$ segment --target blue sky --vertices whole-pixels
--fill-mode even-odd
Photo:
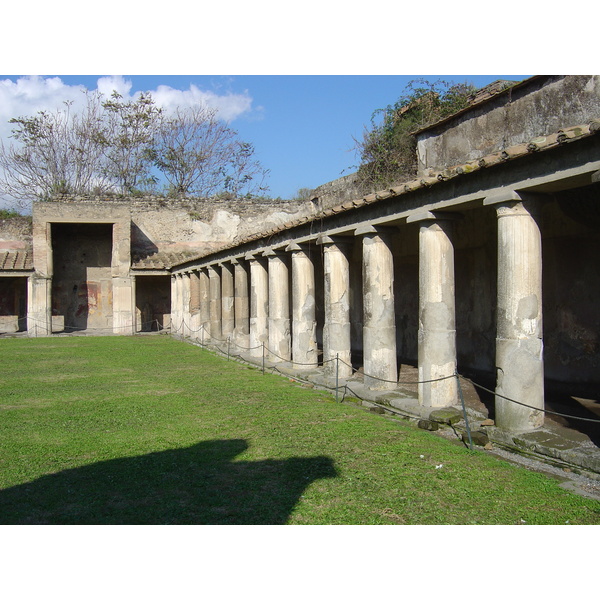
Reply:
[[[244,140],[254,144],[257,158],[270,171],[268,182],[271,197],[292,198],[300,188],[313,188],[353,171],[359,159],[354,151],[354,138],[360,138],[374,110],[395,102],[411,79],[423,77],[430,81],[441,79],[458,83],[465,81],[481,87],[497,79],[521,80],[527,75],[413,75],[291,75],[189,76],[177,75],[112,76],[90,75],[0,76],[0,136],[5,140],[10,131],[9,118],[59,106],[63,100],[81,97],[79,87],[107,92],[113,87],[126,97],[133,97],[141,91],[152,93],[160,104],[167,105],[207,102],[217,108]]]

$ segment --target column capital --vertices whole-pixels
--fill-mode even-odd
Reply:
[[[298,243],[294,242],[292,242],[286,246],[285,249],[286,252],[306,252],[309,248],[311,243],[307,242]]]
[[[462,214],[463,213],[440,211],[421,211],[408,216],[406,223],[413,223],[425,221],[457,221],[464,218]]]

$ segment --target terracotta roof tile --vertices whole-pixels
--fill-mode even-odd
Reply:
[[[387,198],[404,195],[423,188],[428,188],[443,181],[468,174],[481,169],[488,168],[510,161],[535,152],[547,150],[580,138],[600,133],[600,120],[593,120],[588,124],[569,127],[552,134],[535,138],[526,143],[519,144],[491,154],[477,160],[468,161],[463,164],[450,167],[436,173],[432,172],[429,176],[405,182],[386,190],[379,191],[325,210],[311,217],[299,219],[285,224],[281,229],[285,229],[298,225],[303,222],[314,221],[367,204],[373,203]],[[231,249],[244,242],[268,237],[274,232],[264,232],[248,237],[221,249]],[[193,257],[187,260],[197,260],[210,255],[211,251]],[[173,262],[170,266],[177,266],[187,261]]]
[[[27,250],[7,250],[3,251],[0,251],[0,271],[22,271],[33,270],[32,253]]]

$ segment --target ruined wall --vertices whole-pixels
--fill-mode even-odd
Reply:
[[[32,220],[30,217],[14,217],[7,219],[0,219],[0,250],[17,249],[19,250],[31,248],[33,231]]]
[[[600,117],[600,76],[538,76],[530,79],[506,91],[450,120],[428,128],[417,134],[417,147],[419,176],[427,175],[430,169],[436,171],[478,159],[511,146],[529,142],[535,138],[557,132],[561,129],[584,124]]]
[[[99,197],[78,197],[70,199],[61,199],[59,203],[65,213],[76,212],[80,218],[89,213],[92,221],[97,210],[108,211],[111,207],[129,212],[131,222],[131,250],[134,261],[158,254],[194,254],[211,251],[260,232],[269,230],[301,217],[316,214],[315,204],[309,201],[295,202],[275,200],[212,200],[168,199],[152,197],[124,199],[115,199]],[[57,203],[38,203],[38,205]]]

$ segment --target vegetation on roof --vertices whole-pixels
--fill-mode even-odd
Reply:
[[[455,83],[439,80],[434,82],[418,79],[410,82],[396,102],[384,108],[375,110],[371,118],[370,127],[365,128],[362,140],[355,140],[356,150],[360,158],[358,173],[359,182],[365,191],[382,189],[392,184],[409,179],[415,176],[417,169],[416,140],[412,133],[421,128],[466,108],[472,100],[477,90],[473,85],[466,83]]]

